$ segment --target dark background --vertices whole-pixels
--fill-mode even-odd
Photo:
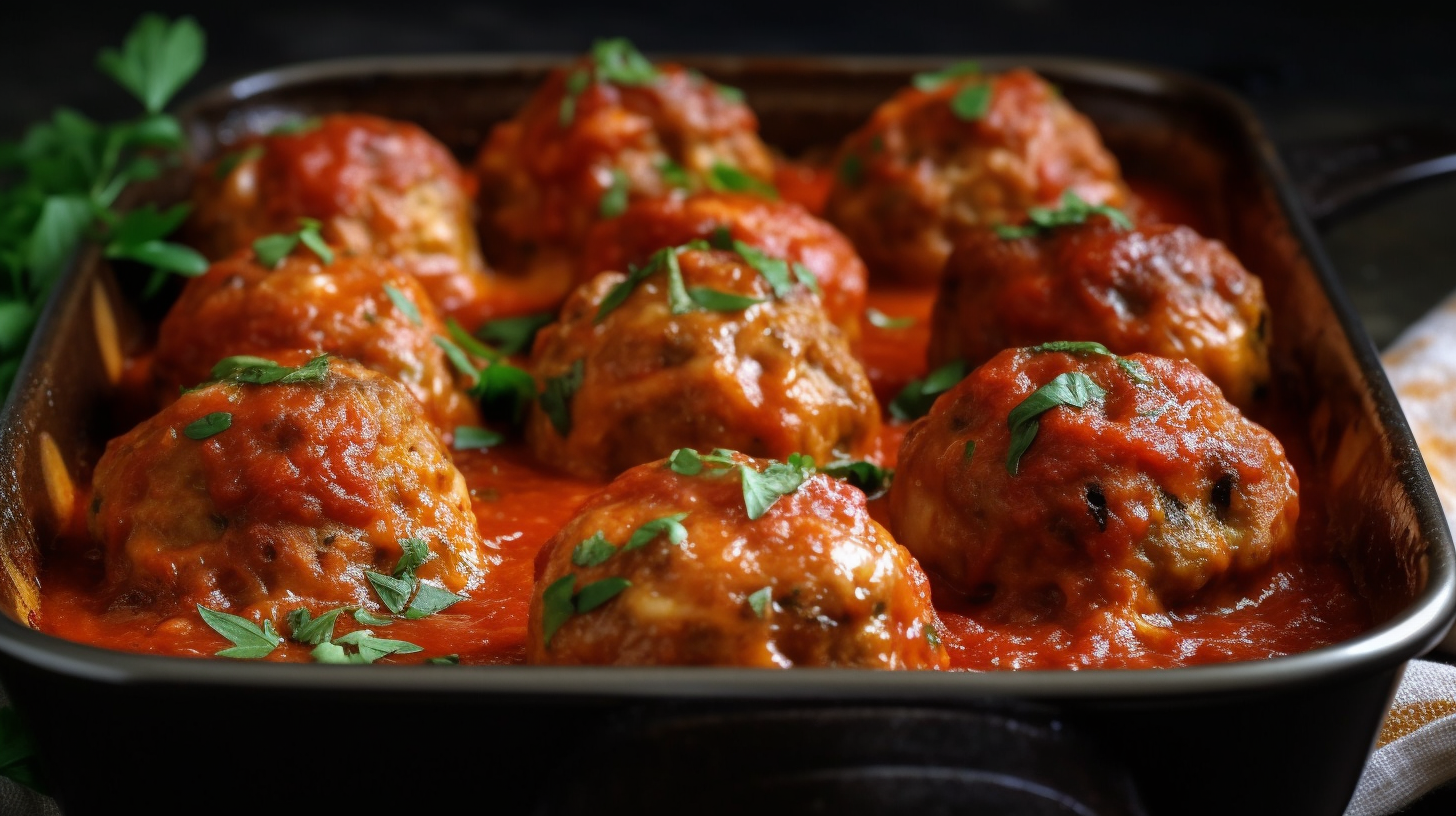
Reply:
[[[136,104],[92,67],[98,49],[115,45],[142,11],[195,15],[209,35],[209,52],[205,67],[183,96],[243,74],[293,62],[378,54],[474,52],[575,52],[599,36],[626,35],[647,52],[938,54],[961,56],[1006,53],[1078,55],[1149,63],[1180,69],[1227,85],[1250,102],[1285,155],[1293,159],[1316,144],[1359,143],[1367,135],[1431,126],[1448,129],[1456,153],[1456,3],[1436,12],[1415,3],[1293,4],[1272,2],[1164,3],[1133,1],[1016,0],[877,4],[760,2],[596,3],[545,0],[529,3],[404,2],[252,2],[205,6],[124,0],[94,7],[72,2],[33,0],[0,11],[0,139],[18,138],[27,124],[66,104],[100,120],[133,116]],[[1326,247],[1378,346],[1456,287],[1456,174],[1399,192],[1320,224]],[[1456,813],[1456,792],[1447,789],[1423,801],[1419,812]]]

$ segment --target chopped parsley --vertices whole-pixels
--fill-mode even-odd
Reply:
[[[223,155],[219,160],[214,171],[215,178],[221,180],[226,178],[240,165],[254,161],[262,157],[266,151],[262,144],[254,144],[244,149],[232,151]]]
[[[772,199],[779,198],[777,189],[771,184],[730,165],[719,162],[712,165],[706,179],[708,187],[715,192],[729,192],[753,194]]]
[[[281,365],[268,359],[249,355],[239,355],[225,358],[217,363],[210,372],[211,378],[205,384],[223,382],[228,383],[265,385],[274,383],[289,384],[322,382],[327,375],[329,355],[323,354],[308,361],[303,365],[295,367]]]
[[[978,63],[974,61],[961,61],[936,71],[916,74],[912,79],[912,85],[919,90],[927,92],[934,91],[949,82],[961,77],[976,75],[981,73],[981,69]]]
[[[567,372],[559,376],[546,378],[544,387],[538,398],[538,403],[549,419],[553,427],[560,436],[565,437],[570,434],[572,427],[571,403],[584,378],[584,361],[579,359],[575,361]]]
[[[1124,357],[1117,358],[1117,364],[1130,379],[1135,383],[1141,385],[1151,384],[1153,380],[1148,374],[1140,362]]]
[[[1013,476],[1018,473],[1020,459],[1036,437],[1039,429],[1039,417],[1047,411],[1059,406],[1082,409],[1090,402],[1104,397],[1108,393],[1086,375],[1078,372],[1068,372],[1059,375],[1050,382],[1039,388],[1014,408],[1008,415],[1007,426],[1011,436],[1006,465],[1008,472]]]
[[[889,405],[890,414],[895,419],[901,421],[910,421],[926,414],[939,396],[961,381],[969,371],[969,365],[963,360],[954,360],[934,370],[921,379],[914,380],[905,386]]]
[[[1061,352],[1079,356],[1095,355],[1106,356],[1114,356],[1106,346],[1098,342],[1084,341],[1052,341],[1029,347],[1031,353]]]
[[[217,656],[239,659],[262,659],[278,647],[282,639],[274,628],[271,620],[265,619],[261,627],[245,618],[210,609],[199,604],[197,609],[204,622],[217,633],[232,643],[233,647],[215,652]]]
[[[611,172],[612,181],[599,200],[599,214],[602,219],[616,218],[624,213],[629,203],[630,185],[630,180],[623,170],[615,168]]]
[[[692,187],[692,179],[689,173],[683,166],[668,158],[664,158],[657,164],[657,170],[664,184],[676,189],[688,189]]]
[[[992,86],[987,83],[981,83],[966,86],[957,91],[950,101],[950,109],[957,118],[963,121],[978,121],[984,118],[990,110],[992,99]]]
[[[895,330],[908,328],[916,324],[916,319],[908,316],[892,317],[877,309],[871,307],[866,309],[866,319],[872,326],[882,329]]]
[[[584,567],[592,567],[602,564],[617,552],[617,547],[606,540],[603,530],[598,530],[591,536],[578,543],[573,550],[571,560],[574,565]]]
[[[748,604],[756,617],[763,619],[771,608],[772,600],[772,586],[766,586],[748,595],[746,599]]]
[[[298,219],[300,227],[297,231],[264,236],[255,240],[252,245],[257,262],[266,269],[274,269],[301,243],[310,250],[326,265],[334,263],[334,255],[321,236],[322,223],[315,219],[302,217]]]
[[[738,465],[742,485],[745,509],[749,518],[753,520],[760,518],[782,497],[796,492],[801,485],[816,472],[812,457],[796,453],[790,455],[787,462],[771,462],[761,473],[746,464]]]
[[[204,440],[231,427],[232,415],[228,412],[212,412],[189,424],[185,427],[183,433],[190,439],[197,441]]]
[[[310,117],[296,117],[278,124],[269,131],[267,135],[272,136],[288,136],[301,135],[317,129],[322,125],[322,118],[318,116]]]
[[[1028,209],[1027,216],[1030,223],[1019,226],[1002,224],[995,227],[996,235],[1005,240],[1039,236],[1058,227],[1083,224],[1094,215],[1104,216],[1117,228],[1125,231],[1133,228],[1133,222],[1123,211],[1108,205],[1092,205],[1080,197],[1074,190],[1069,189],[1063,192],[1058,208],[1032,207]]]
[[[605,578],[584,586],[580,592],[574,592],[575,575],[567,575],[549,585],[543,592],[542,599],[543,609],[542,616],[544,645],[549,646],[554,635],[573,614],[584,614],[593,611],[609,601],[631,585],[629,580],[616,576]]]
[[[622,548],[625,552],[642,547],[649,543],[660,535],[665,535],[671,545],[680,545],[687,537],[687,530],[681,523],[689,514],[684,512],[655,519],[644,524],[636,530]]]
[[[389,284],[384,284],[383,289],[395,308],[399,310],[413,326],[420,327],[424,324],[422,316],[416,304],[399,289]]]
[[[454,429],[453,448],[458,451],[488,449],[501,443],[504,438],[500,433],[476,426],[459,426]]]
[[[531,374],[520,368],[497,361],[479,372],[480,378],[470,392],[480,403],[482,413],[486,418],[518,425],[523,418],[527,407],[536,396],[536,383]]]
[[[336,608],[325,612],[317,617],[313,617],[307,608],[301,607],[289,613],[287,617],[291,639],[297,642],[315,646],[332,639],[335,625],[340,614],[346,611],[345,607]]]
[[[591,48],[590,57],[595,68],[597,81],[626,86],[645,86],[657,81],[659,75],[652,63],[636,49],[629,39],[622,37],[596,40]]]
[[[505,355],[516,355],[529,351],[539,330],[554,321],[556,317],[554,313],[538,313],[489,321],[481,325],[476,331],[475,336],[480,340],[493,346]]]
[[[863,460],[839,460],[825,465],[820,470],[830,477],[844,481],[862,491],[871,499],[881,496],[887,491],[893,478],[894,471]]]

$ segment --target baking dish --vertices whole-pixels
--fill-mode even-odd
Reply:
[[[0,621],[0,678],[37,734],[42,765],[68,814],[109,813],[131,803],[152,812],[255,811],[263,802],[320,801],[334,809],[476,802],[511,811],[576,812],[584,802],[656,791],[653,808],[721,812],[758,800],[773,810],[846,796],[848,778],[962,804],[975,785],[1010,812],[1340,812],[1352,792],[1405,661],[1438,643],[1456,613],[1456,558],[1434,491],[1372,348],[1341,294],[1268,143],[1246,107],[1217,88],[1162,71],[1079,60],[1005,56],[981,61],[991,71],[1024,64],[1044,74],[1095,121],[1130,175],[1155,176],[1205,202],[1212,229],[1264,283],[1277,329],[1272,359],[1279,395],[1299,418],[1326,497],[1328,542],[1345,558],[1377,621],[1360,637],[1312,652],[1255,662],[1163,670],[973,674],[503,667],[336,667],[203,661],[125,654],[63,641],[32,630],[40,552],[57,529],[42,462],[82,479],[108,437],[119,364],[106,335],[124,352],[146,343],[146,322],[95,252],[82,257],[52,298],[0,423],[0,455],[8,475],[0,484],[0,596],[10,617]],[[557,58],[466,56],[345,61],[301,66],[248,77],[197,99],[182,113],[200,159],[242,134],[315,112],[355,110],[415,121],[463,155],[520,105]],[[768,141],[791,154],[835,142],[912,75],[947,59],[691,59],[683,61],[746,91]]]

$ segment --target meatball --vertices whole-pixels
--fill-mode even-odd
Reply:
[[[1261,285],[1220,242],[1204,239],[1186,226],[1156,225],[1125,231],[1099,216],[1083,224],[1056,228],[1041,236],[1004,240],[989,230],[977,230],[963,237],[948,263],[933,314],[929,357],[932,368],[959,358],[977,366],[1006,348],[1063,339],[1098,341],[1117,354],[1140,352],[1192,362],[1222,388],[1227,399],[1248,408],[1269,379],[1267,306]]]
[[[271,270],[260,265],[250,249],[212,265],[206,274],[189,281],[161,326],[152,370],[166,394],[207,381],[213,366],[225,357],[264,353],[281,348],[327,353],[353,359],[400,382],[425,409],[425,417],[448,435],[460,425],[480,425],[480,418],[472,399],[462,390],[470,385],[452,367],[434,338],[446,333],[426,293],[415,279],[387,261],[336,252],[330,264],[308,251],[294,252]]]
[[[750,257],[699,245],[661,250],[650,263],[628,275],[606,272],[579,287],[563,307],[560,319],[537,334],[531,362],[544,391],[527,416],[526,437],[539,460],[586,478],[609,478],[634,465],[660,458],[679,447],[730,447],[757,456],[782,458],[799,451],[822,461],[863,455],[879,430],[879,412],[868,378],[843,335],[828,321],[817,298],[804,284],[792,282],[788,266],[743,247]]]
[[[189,228],[193,240],[209,259],[225,258],[262,236],[297,231],[300,216],[323,221],[323,235],[331,244],[392,260],[402,269],[418,277],[438,307],[449,314],[460,310],[486,290],[486,277],[472,222],[472,182],[445,147],[416,125],[359,114],[331,114],[292,130],[247,138],[201,168],[193,191],[195,211]]]
[[[583,257],[582,269],[588,276],[607,271],[627,269],[629,265],[644,263],[656,249],[710,236],[724,228],[732,237],[778,258],[802,264],[813,273],[822,289],[824,307],[830,317],[851,340],[857,339],[864,310],[867,273],[862,262],[843,234],[797,205],[748,195],[710,192],[686,197],[670,196],[633,203],[621,217],[601,222],[589,233]]]
[[[1073,109],[1050,84],[1028,70],[1016,70],[994,76],[952,70],[941,76],[921,75],[915,84],[879,107],[866,125],[849,137],[839,153],[836,178],[827,202],[827,217],[851,239],[875,277],[917,284],[933,283],[940,275],[958,234],[971,226],[1019,223],[1029,207],[1055,204],[1067,189],[1094,204],[1120,205],[1127,196],[1116,160],[1105,150],[1093,125]]]
[[[268,367],[248,369],[190,392],[126,434],[111,441],[96,467],[88,526],[104,552],[105,577],[102,594],[114,608],[178,612],[197,604],[235,613],[260,612],[269,619],[303,601],[379,609],[365,571],[389,574],[402,555],[401,539],[423,539],[432,555],[416,572],[425,581],[457,593],[478,587],[497,559],[480,541],[466,486],[432,427],[416,418],[415,402],[397,382],[351,361],[323,357],[270,384],[252,384]],[[308,355],[284,353],[269,356],[285,363],[302,363]]]
[[[1231,576],[1250,573],[1293,550],[1298,513],[1297,478],[1275,436],[1242,416],[1192,364],[1140,354],[1117,358],[1097,344],[1074,344],[1075,353],[1014,348],[997,355],[949,391],[906,433],[891,494],[891,525],[898,539],[930,571],[980,605],[987,620],[1072,622],[1100,610],[1131,614],[1160,612]]]
[[[684,450],[671,458],[632,468],[592,498],[545,547],[531,601],[527,661],[546,664],[717,665],[756,667],[830,666],[893,669],[942,669],[947,663],[927,582],[917,563],[868,514],[863,492],[799,466],[767,462],[723,450],[701,457]],[[752,519],[743,479],[774,480],[782,497]]]
[[[488,255],[504,270],[549,280],[565,295],[575,282],[579,254],[589,228],[601,218],[617,216],[630,201],[662,195],[676,188],[697,190],[724,185],[768,186],[775,172],[772,157],[757,135],[757,118],[735,93],[677,65],[653,66],[623,40],[598,41],[590,54],[568,67],[553,71],[515,118],[494,127],[474,166],[480,182],[481,233]]]

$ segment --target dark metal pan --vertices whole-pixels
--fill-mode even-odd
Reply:
[[[1326,544],[1346,560],[1377,624],[1358,638],[1310,652],[1263,661],[1161,670],[962,674],[803,670],[372,667],[261,664],[154,657],[108,651],[52,638],[32,629],[39,561],[56,530],[41,462],[48,437],[71,475],[84,477],[104,443],[116,397],[96,335],[113,333],[124,351],[145,343],[146,328],[97,253],[86,254],[56,290],[0,422],[0,597],[9,616],[0,621],[0,677],[37,734],[43,767],[69,814],[112,813],[132,804],[154,812],[231,812],[317,801],[328,809],[414,807],[430,801],[509,811],[570,812],[637,801],[648,811],[741,812],[745,806],[936,811],[974,805],[989,813],[1340,813],[1352,792],[1405,662],[1437,644],[1456,615],[1456,555],[1432,486],[1375,353],[1342,295],[1273,151],[1246,106],[1214,87],[1158,70],[1065,59],[1014,57],[983,60],[991,70],[1026,64],[1046,75],[1096,122],[1130,174],[1159,177],[1207,204],[1215,231],[1264,282],[1277,328],[1273,356],[1277,389],[1304,436],[1328,509]],[[465,156],[525,99],[555,58],[445,57],[343,61],[295,67],[248,77],[194,101],[185,115],[200,157],[241,134],[302,113],[352,109],[417,121]],[[688,59],[691,63],[747,92],[768,141],[790,152],[837,141],[909,77],[942,59]]]

